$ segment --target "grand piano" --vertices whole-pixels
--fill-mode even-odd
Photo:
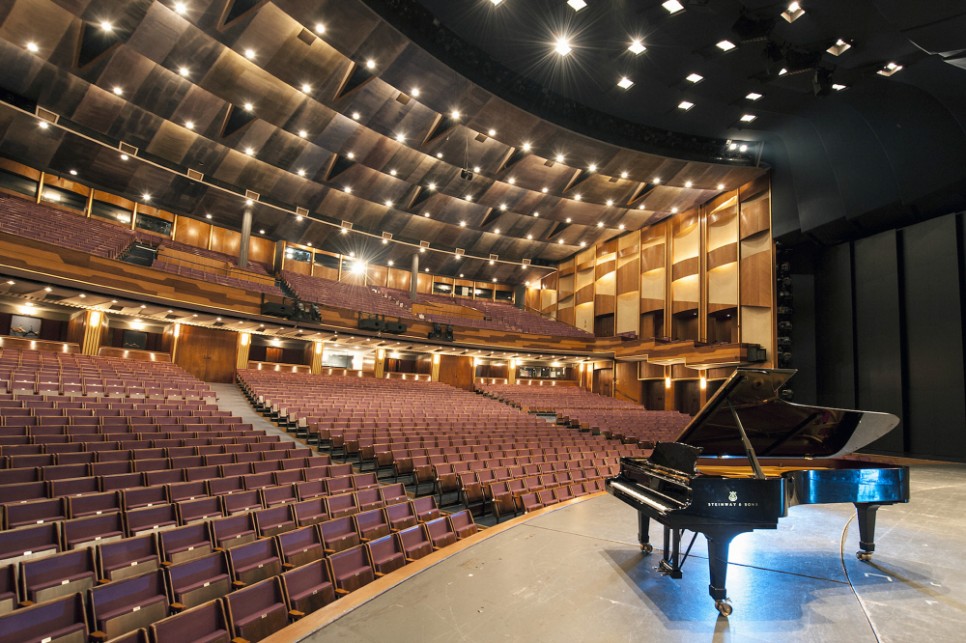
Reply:
[[[643,553],[650,554],[649,523],[652,518],[664,526],[664,553],[658,569],[673,578],[681,578],[681,569],[699,532],[707,539],[710,573],[709,592],[721,616],[728,616],[733,610],[725,588],[730,542],[739,534],[759,529],[775,529],[792,505],[852,502],[856,506],[859,531],[859,560],[872,560],[876,511],[880,506],[909,501],[909,467],[872,464],[854,460],[840,459],[888,433],[899,423],[894,414],[818,407],[790,403],[781,399],[780,390],[796,371],[788,369],[737,368],[674,442],[658,443],[649,458],[622,458],[620,474],[606,481],[607,491],[639,511],[639,540]],[[689,530],[693,535],[682,556],[681,547],[682,535]]]

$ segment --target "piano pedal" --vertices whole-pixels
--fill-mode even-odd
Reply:
[[[673,579],[678,579],[682,578],[682,573],[679,567],[675,567],[663,559],[657,568],[657,571],[663,575],[669,576]]]

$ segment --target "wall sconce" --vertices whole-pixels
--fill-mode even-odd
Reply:
[[[101,312],[96,310],[91,312],[90,317],[90,322],[92,326],[96,326],[100,324],[101,320]]]
[[[699,387],[702,391],[707,389],[707,381],[706,374],[702,373],[699,380]]]
[[[665,387],[666,389],[670,389],[672,385],[672,381],[670,376],[666,376],[665,379]]]
[[[240,342],[242,346],[248,346],[250,342],[250,333],[244,332],[240,334]]]
[[[323,352],[323,346],[322,342],[315,342],[315,346],[314,350],[316,355],[321,355]]]

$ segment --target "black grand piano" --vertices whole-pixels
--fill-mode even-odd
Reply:
[[[727,617],[733,610],[725,588],[730,543],[736,535],[758,529],[774,529],[792,505],[852,502],[856,506],[861,550],[856,554],[860,560],[872,560],[876,511],[880,506],[909,501],[909,474],[908,467],[871,464],[855,460],[835,459],[853,452],[891,431],[898,423],[896,416],[884,413],[805,406],[781,400],[780,390],[796,370],[737,368],[674,442],[658,443],[650,458],[622,458],[620,475],[606,481],[607,491],[639,511],[639,541],[645,554],[650,553],[649,523],[652,518],[664,526],[664,554],[658,570],[674,578],[681,578],[681,568],[699,532],[707,538],[710,572],[709,592],[720,614]],[[684,531],[695,533],[681,557],[681,539]]]

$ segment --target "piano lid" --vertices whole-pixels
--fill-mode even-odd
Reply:
[[[747,456],[732,410],[736,412],[758,457],[836,457],[852,453],[890,432],[899,422],[897,416],[887,413],[828,408],[790,403],[780,399],[779,393],[784,384],[798,371],[790,369],[737,368],[678,437],[676,441],[702,448],[704,456]]]

